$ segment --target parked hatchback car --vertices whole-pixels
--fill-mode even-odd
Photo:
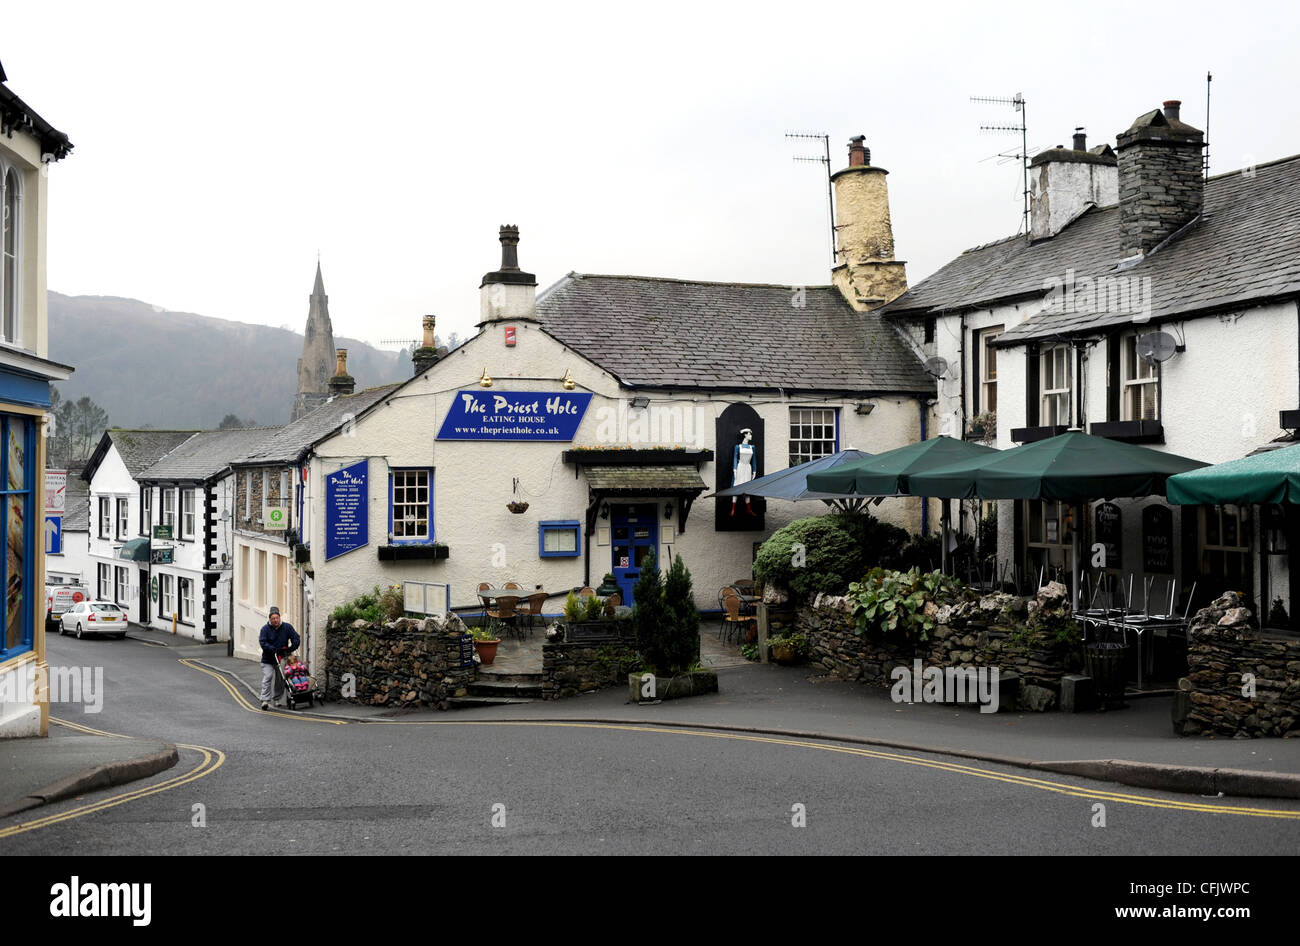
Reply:
[[[88,635],[111,635],[119,639],[126,638],[127,622],[127,615],[116,603],[101,601],[83,601],[75,604],[60,616],[60,634],[74,634],[79,640]]]

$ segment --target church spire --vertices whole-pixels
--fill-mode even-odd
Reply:
[[[318,259],[313,290],[309,300],[309,309],[301,358],[298,362],[298,383],[290,420],[296,420],[330,398],[329,380],[334,373],[336,353],[328,307],[328,298],[324,290],[321,267]]]

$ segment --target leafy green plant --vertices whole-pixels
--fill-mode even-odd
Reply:
[[[495,627],[476,627],[468,628],[471,635],[475,641],[488,642],[499,641],[501,638],[499,633]]]
[[[332,623],[349,624],[357,620],[363,620],[369,623],[377,623],[385,619],[385,612],[380,603],[380,588],[376,585],[371,593],[362,594],[352,601],[336,608],[332,611],[330,619]]]
[[[809,639],[803,633],[792,633],[785,636],[768,638],[767,642],[769,646],[784,644],[792,646],[796,657],[802,659],[806,658],[810,651]]]
[[[761,659],[758,645],[756,644],[742,644],[739,652],[743,658],[749,661],[757,662]]]
[[[753,569],[755,579],[761,583],[789,589],[796,596],[804,599],[816,593],[843,594],[852,577],[861,574],[868,566],[897,567],[908,534],[902,529],[883,523],[866,513],[848,513],[812,517],[795,521],[774,533],[760,548]]]
[[[902,572],[873,567],[862,580],[849,585],[849,595],[859,637],[870,631],[926,641],[936,624],[934,617],[926,613],[926,603],[957,599],[961,593],[962,584],[938,571],[924,573],[915,568]]]
[[[584,609],[581,600],[575,591],[571,590],[566,598],[564,608],[565,617],[568,624],[577,624],[582,618]]]
[[[584,606],[584,613],[583,618],[587,621],[596,621],[600,619],[603,605],[603,600],[593,594],[586,599]]]
[[[690,573],[679,554],[669,568],[664,584],[664,599],[669,625],[667,629],[669,640],[667,648],[671,667],[675,669],[698,661],[700,651],[699,632],[700,623],[699,612],[695,601]]]
[[[400,585],[395,585],[380,591],[376,585],[377,604],[385,620],[393,621],[401,618],[405,615],[404,604],[404,594]]]
[[[668,618],[663,596],[663,585],[655,556],[652,552],[642,564],[639,577],[633,591],[634,608],[633,615],[638,650],[647,664],[656,669],[668,670],[667,657],[664,647],[664,627]]]

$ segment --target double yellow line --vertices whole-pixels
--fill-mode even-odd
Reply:
[[[351,721],[304,716],[298,713],[275,710],[262,711],[259,704],[249,701],[241,691],[228,679],[226,674],[214,671],[197,663],[191,658],[183,658],[178,661],[186,667],[198,671],[216,679],[242,709],[260,715],[291,719],[302,722],[346,725]]]
[[[0,839],[87,815],[178,787],[211,774],[224,763],[226,755],[218,749],[178,743],[178,748],[193,750],[201,754],[202,758],[198,766],[186,773],[174,776],[156,784],[132,790],[62,812],[20,823],[0,830]],[[120,734],[95,729],[69,721],[51,717],[51,721],[58,725],[91,735],[126,738]]]

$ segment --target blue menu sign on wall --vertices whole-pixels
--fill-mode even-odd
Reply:
[[[589,405],[592,395],[588,392],[488,392],[481,389],[458,391],[437,436],[439,440],[556,441],[572,441]]]
[[[368,544],[368,460],[363,460],[327,476],[325,487],[325,559],[329,560]]]

